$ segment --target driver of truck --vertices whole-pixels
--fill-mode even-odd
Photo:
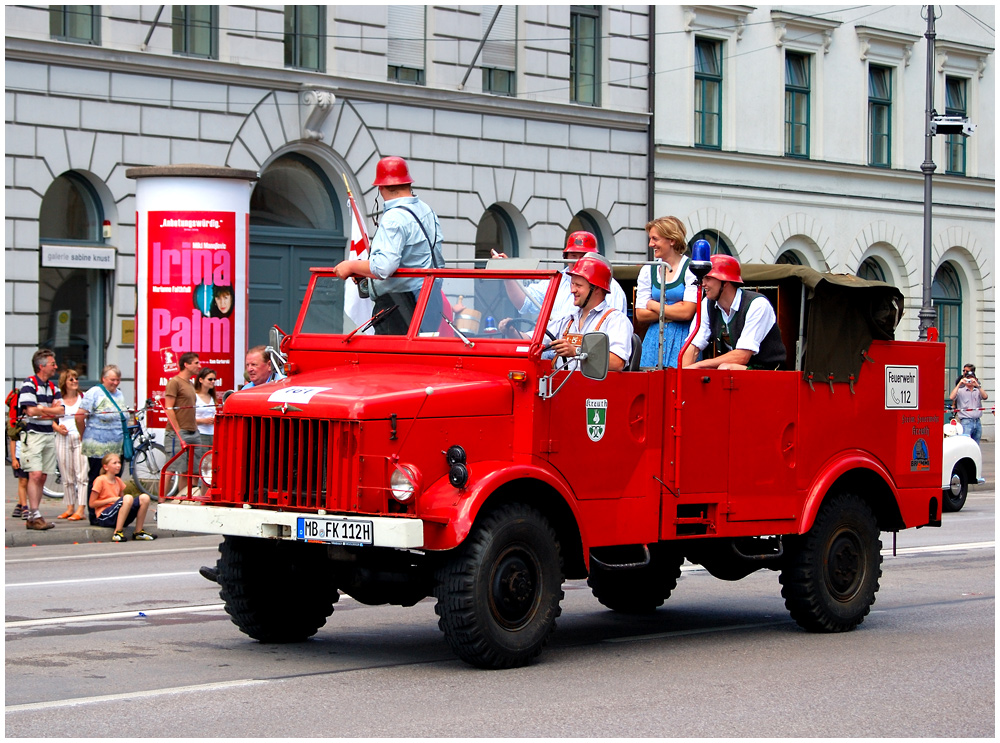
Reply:
[[[241,388],[244,390],[268,383],[278,381],[285,378],[284,374],[274,368],[268,359],[265,346],[255,346],[246,353],[245,360],[246,375],[249,381]]]
[[[705,296],[702,302],[700,326],[695,330],[693,340],[684,353],[683,368],[754,369],[776,369],[785,361],[786,352],[771,304],[764,295],[741,288],[743,282],[739,263],[733,256],[718,254],[711,256],[712,267],[703,280]],[[703,359],[696,362],[698,351],[704,351]]]
[[[408,332],[423,279],[392,277],[398,268],[444,268],[442,249],[443,238],[439,220],[435,212],[412,192],[412,180],[404,158],[389,156],[378,161],[374,183],[384,202],[382,216],[372,240],[368,260],[344,260],[335,267],[337,277],[343,280],[350,278],[373,279],[370,283],[371,296],[374,301],[373,316],[390,308],[397,308],[386,315],[374,327],[375,334],[404,335]],[[427,310],[436,328],[441,310],[438,305]],[[439,300],[435,295],[431,304]]]
[[[574,299],[570,289],[569,269],[586,254],[599,254],[596,235],[585,231],[576,231],[569,235],[563,253],[563,259],[570,261],[563,269],[557,294],[550,317],[550,322],[567,317],[574,313]],[[524,287],[519,281],[510,280],[505,282],[508,297],[519,312],[519,317],[533,319],[537,318],[548,287],[548,282],[534,282]],[[609,305],[618,309],[627,316],[627,303],[625,294],[619,283],[612,278],[610,294],[608,301]],[[500,253],[495,257],[506,258],[506,254]]]
[[[630,357],[633,331],[631,323],[626,314],[616,307],[610,306],[607,300],[611,285],[611,266],[597,254],[581,257],[569,270],[571,292],[574,302],[574,312],[567,317],[557,319],[549,323],[547,332],[555,338],[548,349],[558,357],[571,358],[578,354],[584,335],[589,332],[601,332],[609,337],[609,371],[622,371]]]

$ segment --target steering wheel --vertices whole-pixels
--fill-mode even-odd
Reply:
[[[521,330],[519,326],[523,326],[528,330],[533,330],[537,323],[537,321],[527,318],[508,318],[508,328],[513,326],[516,329]],[[550,339],[554,341],[555,337],[547,328],[544,332]]]

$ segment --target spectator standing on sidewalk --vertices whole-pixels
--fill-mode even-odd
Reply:
[[[30,515],[28,507],[27,494],[27,486],[28,474],[21,469],[20,463],[21,451],[22,445],[20,439],[14,440],[8,439],[9,450],[12,470],[17,482],[18,494],[18,503],[13,510],[11,517],[16,518],[27,519]]]
[[[66,414],[53,427],[56,433],[56,455],[64,490],[64,512],[56,518],[75,521],[83,519],[88,497],[88,463],[81,450],[81,441],[80,434],[75,422],[75,415],[82,401],[78,373],[73,369],[62,371],[59,380],[59,386]]]
[[[975,374],[975,366],[971,364],[965,364],[962,376],[958,380],[950,396],[956,410],[958,422],[962,425],[964,434],[973,438],[979,445],[982,433],[981,417],[983,412],[982,401],[989,398]]]
[[[81,451],[88,461],[88,469],[87,494],[92,490],[94,482],[101,472],[102,460],[105,455],[111,453],[122,455],[123,435],[120,410],[125,410],[124,396],[118,389],[121,379],[120,368],[110,363],[102,369],[101,384],[91,388],[84,395],[76,414],[76,424],[81,436]],[[90,508],[90,524],[96,524],[96,513]]]
[[[28,507],[30,511],[25,527],[30,530],[45,530],[53,528],[54,524],[45,521],[39,510],[47,473],[56,471],[55,435],[53,427],[53,420],[61,417],[65,412],[61,399],[61,393],[51,379],[57,369],[54,352],[42,347],[31,357],[34,374],[25,381],[21,388],[18,400],[19,411],[27,420],[25,437],[20,460],[21,468],[28,473]]]
[[[164,444],[168,458],[178,453],[183,445],[200,446],[201,440],[196,421],[196,408],[198,400],[191,380],[201,371],[199,356],[195,353],[189,352],[181,355],[179,362],[181,369],[179,373],[168,381],[164,395],[165,412],[168,419]],[[169,466],[169,470],[176,473],[186,474],[188,455],[186,451]]]

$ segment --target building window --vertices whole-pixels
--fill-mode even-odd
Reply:
[[[703,39],[695,39],[695,99],[694,104],[695,126],[695,145],[702,147],[721,148],[722,122],[721,118],[722,98],[722,43]]]
[[[950,263],[943,263],[935,274],[932,286],[932,302],[937,313],[937,325],[939,332],[939,340],[945,344],[945,397],[949,394],[962,368],[962,325],[961,321],[962,299],[961,283],[955,270]]]
[[[390,81],[421,85],[425,85],[425,7],[421,5],[389,5],[388,10],[387,39],[387,76]]]
[[[966,97],[967,85],[968,80],[948,76],[946,80],[945,92],[946,96],[946,115],[966,117],[967,113]],[[945,142],[946,152],[946,173],[953,175],[966,175],[966,148],[965,137],[959,134],[947,135]]]
[[[325,6],[313,5],[285,5],[284,62],[286,67],[320,71],[325,71],[326,11]]]
[[[891,68],[869,65],[869,164],[873,166],[891,167],[891,114],[892,72]]]
[[[79,43],[100,44],[100,6],[86,5],[71,6],[59,5],[50,5],[49,9],[50,23],[50,34],[54,39]]]
[[[809,152],[810,80],[810,56],[788,52],[785,59],[785,155],[808,158]]]
[[[600,33],[600,6],[571,6],[570,15],[570,102],[598,105]]]
[[[779,255],[775,262],[776,265],[803,265],[801,258],[793,251],[786,251]]]
[[[38,289],[39,293],[38,331],[39,346],[53,349],[60,370],[75,369],[87,386],[98,383],[104,360],[107,316],[108,272],[103,271],[41,265],[39,269]],[[75,247],[107,247],[102,238],[103,209],[96,191],[85,178],[71,171],[58,177],[47,190],[42,200],[39,216],[39,239],[42,244]]]
[[[505,254],[510,258],[518,257],[519,251],[515,227],[509,215],[500,207],[493,205],[487,209],[479,223],[476,234],[475,255],[477,266],[486,266],[480,261],[485,261],[491,258],[494,251]]]
[[[875,258],[869,257],[862,262],[857,272],[857,276],[864,280],[886,282],[885,273],[881,265]]]
[[[174,53],[197,57],[218,59],[218,6],[208,5],[179,5],[173,7],[172,25],[173,29],[173,49]]]
[[[485,42],[482,53],[483,91],[491,94],[511,96],[516,95],[516,5],[497,6],[493,5],[482,6],[481,14],[482,32],[485,36],[499,6],[500,10]]]
[[[710,245],[710,251],[711,255],[722,254],[736,257],[735,251],[725,238],[716,230],[702,230],[694,235],[689,239],[688,246],[689,250],[693,249],[694,243],[698,240],[706,240]]]

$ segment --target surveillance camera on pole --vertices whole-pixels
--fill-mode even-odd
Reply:
[[[976,125],[970,122],[966,117],[956,116],[932,115],[930,121],[930,133],[932,136],[939,135],[951,135],[958,134],[967,137],[972,135],[976,129]]]

